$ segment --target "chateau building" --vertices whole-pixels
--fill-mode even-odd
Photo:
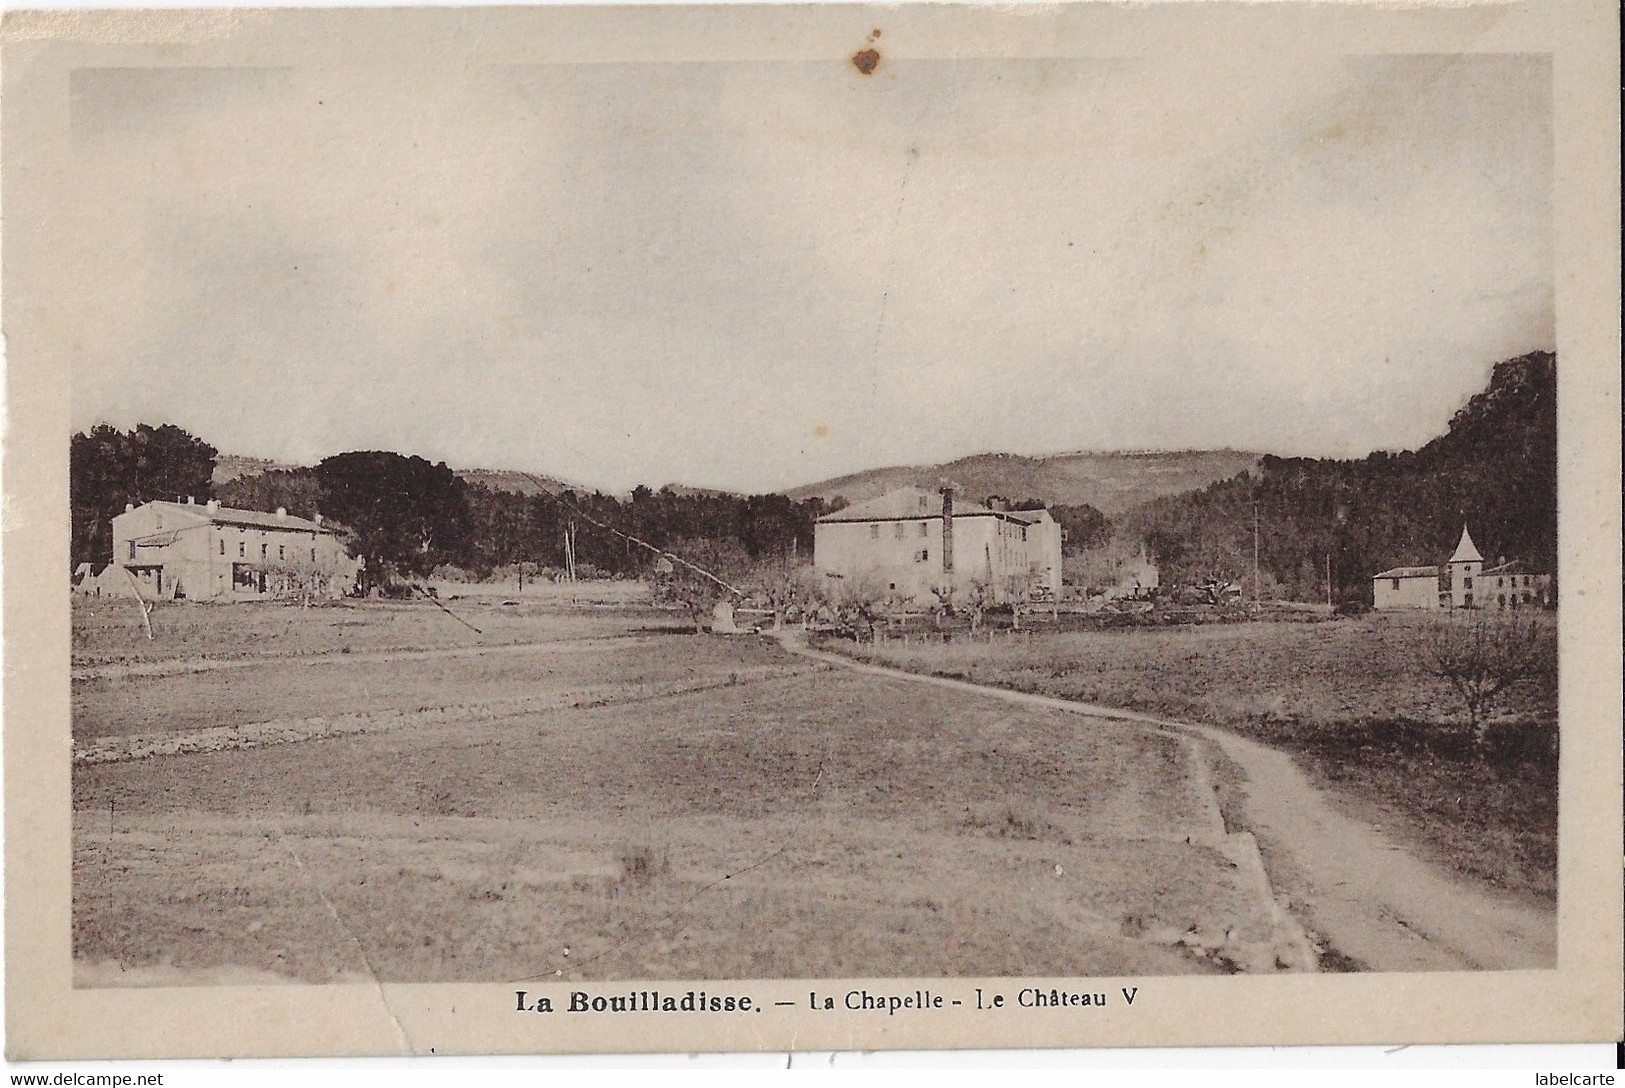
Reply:
[[[935,493],[910,486],[824,516],[815,525],[815,568],[835,578],[874,581],[879,588],[905,595],[921,605],[936,602],[938,589],[963,594],[978,584],[985,586],[995,604],[1057,596],[1060,592],[1062,529],[1047,510],[1002,510],[956,500],[952,486]]]

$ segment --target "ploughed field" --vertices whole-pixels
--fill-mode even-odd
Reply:
[[[151,615],[154,638],[147,640],[140,611],[131,597],[74,598],[71,616],[72,662],[76,672],[194,658],[215,661],[280,656],[371,653],[553,641],[610,635],[650,628],[669,630],[683,626],[679,618],[647,608],[647,591],[636,582],[583,583],[576,588],[529,582],[521,593],[513,583],[504,587],[436,584],[450,615],[426,601],[325,601],[306,609],[261,601],[227,605],[158,604]]]
[[[160,635],[187,622],[216,631],[238,663],[216,668],[173,653],[169,673],[88,674],[75,682],[73,943],[80,985],[287,980],[473,981],[926,975],[1088,976],[1277,969],[1269,902],[1218,820],[1206,753],[1183,737],[822,666],[761,639],[651,633],[674,625],[652,610],[536,611],[505,645],[483,644],[468,630],[426,650],[432,623],[459,626],[428,603],[337,608],[165,606],[153,614]],[[339,654],[323,626],[336,614],[384,629],[357,639],[367,653]]]
[[[878,664],[1232,729],[1288,752],[1354,814],[1397,834],[1435,862],[1472,878],[1551,903],[1556,895],[1557,821],[1556,624],[1551,616],[1535,618],[1541,667],[1513,688],[1481,739],[1466,724],[1464,704],[1434,668],[1431,641],[1440,618],[1421,614],[1374,613],[1356,618],[1115,629],[1084,632],[1047,631],[1039,621],[1025,631],[950,642],[889,639],[875,646],[832,642],[829,647]]]

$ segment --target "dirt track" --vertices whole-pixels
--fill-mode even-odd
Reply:
[[[1428,865],[1369,826],[1337,812],[1284,753],[1214,728],[1185,725],[1211,739],[1246,772],[1247,816],[1255,835],[1284,854],[1272,874],[1278,887],[1289,889],[1310,927],[1324,935],[1337,950],[1371,969],[1389,971],[1552,968],[1556,966],[1556,918],[1553,912],[1448,875]]]
[[[978,692],[1014,702],[1065,709],[1086,717],[1158,724],[1196,734],[1216,744],[1245,774],[1245,825],[1258,837],[1275,890],[1290,896],[1292,912],[1321,942],[1365,970],[1396,971],[1548,968],[1556,966],[1556,919],[1553,911],[1445,874],[1388,840],[1378,830],[1339,812],[1285,754],[1216,728],[1169,721],[1135,713],[864,664],[811,650],[788,638],[785,646],[795,652],[877,674],[908,677],[918,682]]]

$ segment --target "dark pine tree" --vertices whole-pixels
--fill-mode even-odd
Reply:
[[[87,562],[100,565],[112,560],[111,520],[129,504],[139,505],[156,500],[210,499],[217,449],[174,425],[151,426],[143,423],[126,433],[105,424],[71,437],[70,450],[71,565]]]
[[[359,451],[328,457],[315,467],[323,510],[349,531],[349,553],[364,560],[363,584],[382,584],[397,574],[426,575],[439,564],[466,562],[470,516],[466,485],[443,463],[433,464],[422,458],[381,451]]]

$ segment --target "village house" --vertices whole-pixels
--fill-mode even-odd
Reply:
[[[1375,575],[1373,579],[1373,607],[1379,610],[1412,609],[1437,609],[1441,606],[1440,568],[1436,566],[1410,566],[1393,568]]]
[[[222,507],[216,500],[202,504],[156,501],[137,507],[130,505],[112,520],[114,563],[132,578],[142,594],[150,599],[229,600],[300,594],[324,597],[340,597],[354,582],[359,562],[349,557],[337,533],[323,524],[319,514],[313,521],[290,515],[282,508],[272,513]]]
[[[872,580],[878,587],[926,605],[936,602],[939,588],[961,596],[977,585],[985,586],[995,604],[1057,597],[1061,586],[1062,529],[1047,510],[1000,510],[974,503],[956,502],[952,486],[935,493],[910,486],[824,516],[815,523],[814,567],[827,576],[855,581]]]
[[[1501,559],[1488,568],[1465,525],[1456,549],[1445,565],[1398,567],[1373,575],[1373,607],[1380,610],[1413,609],[1476,609],[1507,610],[1555,606],[1552,575],[1533,571],[1522,561]]]

